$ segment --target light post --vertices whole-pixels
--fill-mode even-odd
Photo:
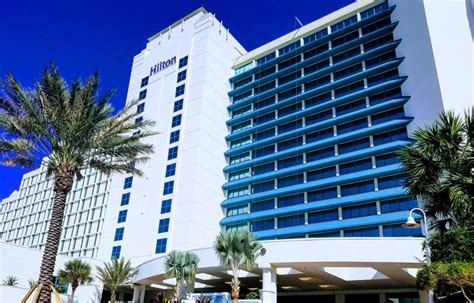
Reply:
[[[421,224],[416,222],[412,214],[415,211],[422,213],[423,217],[423,226],[425,230],[425,244],[426,258],[426,262],[428,265],[431,264],[431,254],[429,244],[428,232],[426,216],[425,212],[422,209],[418,208],[414,208],[412,209],[411,209],[408,217],[406,223],[402,224],[402,227],[410,229],[418,228],[422,225]],[[431,289],[429,289],[428,292],[428,303],[432,303],[433,301],[433,293]]]

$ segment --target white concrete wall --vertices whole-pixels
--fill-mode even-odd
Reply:
[[[19,283],[16,287],[0,286],[0,302],[5,303],[17,303],[22,299],[29,289],[29,280],[37,280],[39,277],[39,272],[43,253],[39,250],[6,243],[0,241],[0,283],[8,276],[13,276],[17,277]],[[96,266],[103,264],[96,259],[86,258],[81,258],[81,260],[90,264],[92,269],[92,274],[94,281],[89,285],[79,286],[76,291],[75,297],[75,301],[83,303],[94,302],[99,302],[102,291],[102,285],[96,277]],[[74,258],[61,255],[59,255],[56,262],[54,276],[63,267],[66,262]],[[68,295],[72,294],[70,286],[68,290]]]

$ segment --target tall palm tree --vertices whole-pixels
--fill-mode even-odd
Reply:
[[[255,260],[256,262],[257,257],[263,253],[263,246],[258,241],[254,234],[245,230],[238,230],[234,231],[220,232],[215,241],[214,246],[216,253],[223,264],[232,271],[233,277],[231,283],[231,295],[233,302],[237,302],[239,298],[240,286],[239,275],[241,269],[252,270],[256,265]]]
[[[104,263],[102,267],[97,267],[98,276],[99,280],[103,283],[105,289],[109,290],[111,293],[110,303],[116,303],[116,291],[121,287],[125,285],[130,284],[133,277],[137,272],[137,270],[133,268],[129,260],[125,261],[122,257],[121,259],[113,259],[108,263]]]
[[[85,262],[83,262],[79,259],[73,259],[73,260],[66,262],[63,269],[59,270],[58,275],[60,282],[65,284],[70,283],[72,290],[71,298],[71,302],[74,302],[74,297],[76,289],[79,285],[83,285],[87,283],[92,283],[93,279],[91,275],[91,268],[89,264]]]
[[[146,120],[138,124],[134,123],[137,114],[134,108],[137,102],[131,102],[115,114],[109,101],[115,92],[112,91],[99,98],[99,82],[98,73],[93,74],[84,84],[78,79],[68,86],[66,82],[59,74],[55,65],[51,64],[42,74],[34,89],[26,89],[9,73],[1,83],[0,110],[0,164],[33,168],[39,166],[42,160],[47,169],[47,174],[54,179],[54,197],[52,214],[38,282],[43,285],[38,302],[50,302],[50,289],[63,223],[66,200],[74,181],[82,178],[81,171],[89,166],[105,174],[117,172],[141,175],[141,171],[129,163],[133,161],[143,163],[153,151],[153,145],[141,143],[142,139],[153,134],[147,130],[154,123]]]
[[[440,231],[444,231],[448,225],[459,225],[472,224],[474,211],[473,203],[474,189],[474,111],[472,107],[462,117],[451,112],[440,113],[439,119],[431,125],[422,129],[417,129],[414,133],[414,144],[401,149],[398,153],[404,168],[408,176],[405,186],[411,196],[421,198],[428,216],[433,223],[432,227]]]
[[[197,272],[198,264],[200,260],[197,255],[191,252],[171,251],[166,257],[165,261],[166,275],[171,278],[176,278],[175,295],[175,299],[179,303],[183,295],[183,293],[185,288],[189,289],[193,285],[195,280],[195,276]]]

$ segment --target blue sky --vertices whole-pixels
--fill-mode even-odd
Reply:
[[[79,1],[69,0],[1,0],[0,9],[0,71],[2,79],[7,71],[11,73],[25,86],[31,86],[38,77],[43,67],[51,60],[55,60],[64,77],[69,81],[78,77],[85,78],[98,69],[101,73],[103,93],[115,87],[118,91],[112,101],[117,108],[123,106],[126,95],[133,56],[142,50],[145,46],[147,38],[202,5],[215,14],[247,50],[251,50],[296,28],[297,24],[294,18],[296,16],[305,24],[321,17],[354,1],[351,0],[247,0],[233,1],[211,0],[177,0],[173,1],[153,0],[132,1],[128,0],[83,0]],[[8,195],[19,186],[22,175],[28,171],[17,168],[0,167],[0,200]]]

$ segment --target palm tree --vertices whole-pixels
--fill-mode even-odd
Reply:
[[[233,302],[237,302],[239,297],[240,287],[239,274],[241,269],[251,270],[256,266],[255,262],[258,256],[263,254],[264,252],[263,246],[259,243],[255,235],[249,231],[243,230],[220,232],[215,241],[214,246],[216,253],[223,264],[232,271],[233,277],[231,283],[231,295]]]
[[[98,276],[100,280],[103,284],[105,289],[109,290],[111,293],[110,303],[114,303],[116,302],[115,294],[118,289],[119,288],[125,285],[130,284],[133,277],[138,271],[131,266],[130,260],[125,261],[122,257],[121,259],[113,259],[108,263],[104,263],[102,267],[97,267]]]
[[[72,288],[71,301],[72,303],[74,300],[74,295],[76,290],[79,285],[84,285],[84,284],[92,282],[93,280],[91,276],[91,268],[89,264],[85,262],[83,262],[79,259],[75,259],[65,263],[64,268],[58,272],[58,277],[61,283],[65,284],[70,283]]]
[[[137,124],[133,122],[137,114],[134,108],[137,102],[131,102],[115,114],[109,102],[115,91],[98,98],[99,82],[98,73],[93,74],[84,84],[78,79],[69,86],[59,74],[55,65],[51,64],[42,74],[34,89],[26,89],[9,73],[1,84],[3,95],[0,99],[0,164],[9,166],[36,167],[43,161],[47,168],[47,174],[54,179],[54,197],[52,214],[38,282],[43,285],[39,299],[43,303],[50,302],[50,289],[63,223],[66,200],[74,181],[82,178],[81,171],[89,166],[105,174],[117,172],[141,175],[141,171],[129,163],[133,161],[138,164],[145,162],[153,151],[153,145],[141,143],[141,139],[154,134],[146,130],[154,123],[146,120]]]
[[[11,286],[15,286],[18,285],[18,278],[14,276],[10,275],[11,276],[7,276],[6,279],[3,280],[3,285]]]
[[[166,275],[171,278],[176,278],[175,295],[175,299],[178,303],[183,296],[184,288],[190,288],[194,283],[199,261],[200,261],[196,254],[191,252],[171,251],[166,257],[165,261]]]
[[[424,207],[428,216],[433,223],[431,227],[444,232],[449,225],[460,226],[474,223],[473,219],[474,173],[474,111],[472,107],[463,117],[450,112],[440,114],[439,119],[433,124],[423,129],[417,129],[414,133],[414,144],[401,149],[398,153],[404,168],[408,176],[405,186],[411,196],[421,198]]]

